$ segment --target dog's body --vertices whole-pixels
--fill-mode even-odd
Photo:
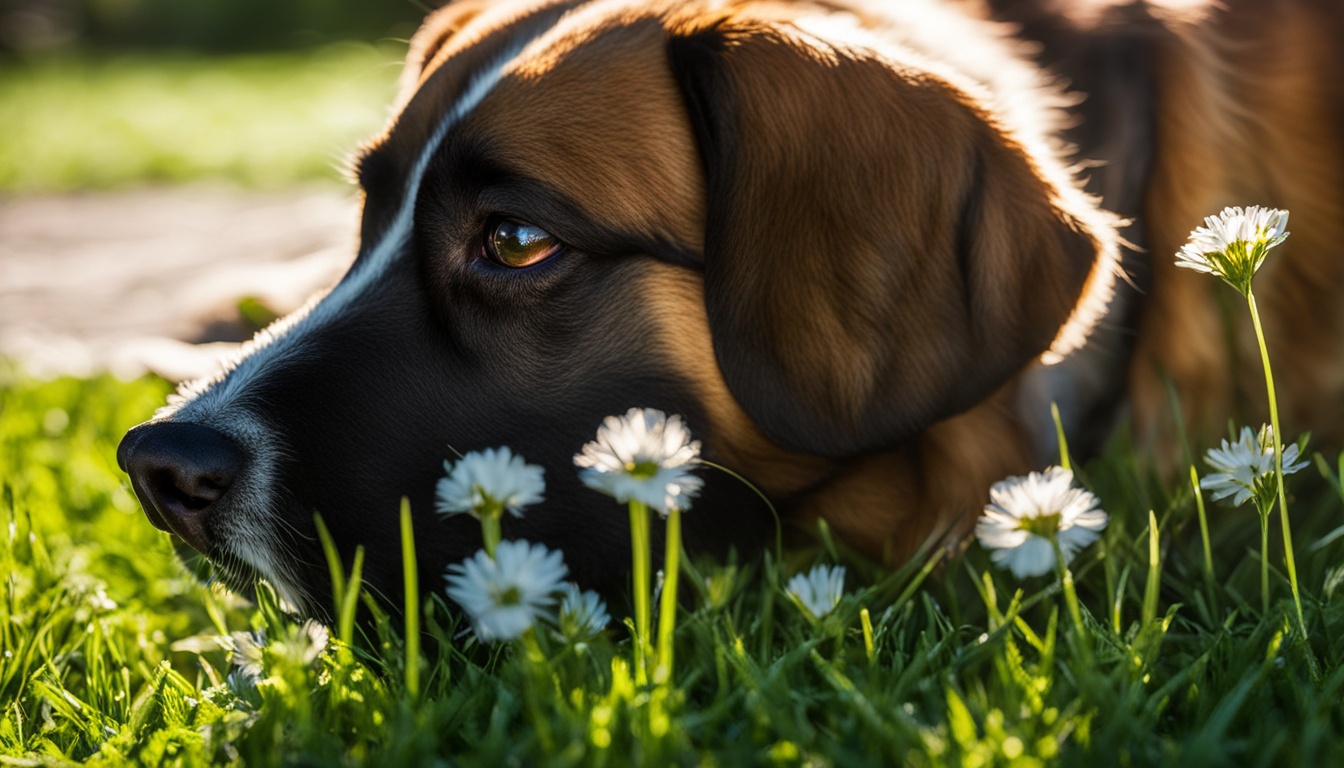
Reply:
[[[683,414],[711,459],[746,475],[800,525],[817,518],[867,552],[898,561],[936,533],[965,533],[995,480],[1042,466],[1054,452],[1049,402],[1059,402],[1075,436],[1098,435],[1124,415],[1125,391],[1139,435],[1159,446],[1173,446],[1165,374],[1195,435],[1218,430],[1239,407],[1256,419],[1258,360],[1247,327],[1222,306],[1217,280],[1173,269],[1171,256],[1200,218],[1232,203],[1290,208],[1294,233],[1258,278],[1287,424],[1337,443],[1344,428],[1344,259],[1331,246],[1344,240],[1343,12],[1326,0],[1231,2],[1230,9],[1068,6],[1071,16],[1036,2],[800,3],[460,2],[434,14],[412,43],[400,113],[357,165],[365,198],[359,259],[344,280],[315,304],[269,330],[219,379],[195,387],[125,439],[120,455],[152,520],[210,556],[233,581],[262,574],[299,610],[321,612],[328,592],[310,516],[320,511],[346,557],[360,543],[376,552],[367,574],[375,588],[398,583],[396,504],[409,495],[426,582],[481,545],[475,520],[434,516],[431,491],[450,453],[505,444],[546,469],[547,500],[503,531],[561,548],[580,583],[615,592],[628,568],[627,530],[617,507],[578,483],[570,458],[605,416],[639,405]],[[759,542],[769,515],[739,482],[706,470],[707,488],[687,517],[689,547]],[[1061,76],[1087,99],[1067,97]]]
[[[1176,430],[1185,427],[1196,443],[1226,432],[1227,419],[1235,415],[1255,424],[1269,421],[1260,356],[1245,306],[1220,281],[1176,268],[1173,256],[1202,218],[1228,205],[1266,205],[1290,210],[1292,237],[1263,267],[1255,286],[1273,357],[1283,372],[1276,384],[1290,438],[1306,428],[1324,445],[1339,446],[1344,434],[1344,258],[1337,244],[1344,231],[1344,4],[1337,2],[1265,2],[1254,0],[1206,3],[1183,0],[1092,9],[1083,4],[1057,3],[1074,15],[1055,14],[1034,2],[991,0],[996,16],[1021,25],[1024,37],[1040,44],[1036,59],[1065,76],[1086,98],[1073,109],[1076,125],[1067,133],[1081,162],[1102,164],[1083,172],[1107,208],[1135,222],[1123,234],[1144,253],[1126,257],[1126,271],[1138,288],[1112,316],[1133,338],[1133,354],[1114,356],[1127,366],[1124,381],[1137,433],[1158,455],[1170,457],[1181,440]],[[1173,424],[1178,407],[1184,423]]]

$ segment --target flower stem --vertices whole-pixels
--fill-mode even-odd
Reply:
[[[521,637],[528,668],[528,675],[524,692],[526,705],[544,751],[549,754],[553,754],[555,741],[552,735],[547,713],[541,702],[543,696],[540,690],[548,684],[550,679],[550,666],[544,653],[532,628],[527,628]],[[549,697],[549,690],[544,696]]]
[[[1268,548],[1268,519],[1272,506],[1259,510],[1261,534],[1261,547],[1262,551],[1261,562],[1262,614],[1267,616],[1269,611]]]
[[[629,503],[632,554],[633,595],[635,612],[634,656],[636,684],[642,685],[647,683],[647,653],[650,630],[650,567],[649,514],[645,504],[632,499]]]
[[[1273,436],[1277,492],[1285,550],[1285,562],[1288,572],[1300,630],[1303,640],[1307,635],[1295,565],[1286,495],[1284,486],[1282,436],[1279,421],[1276,395],[1266,341],[1253,292],[1249,287],[1245,294],[1260,350],[1267,390]]]
[[[654,682],[661,685],[671,680],[673,665],[673,639],[676,617],[681,545],[681,511],[675,507],[670,507],[666,521],[664,572],[665,577],[660,600],[660,609],[658,629],[657,660],[654,676]]]
[[[482,530],[484,548],[489,558],[494,559],[496,549],[502,538],[501,527],[502,508],[494,509],[487,507],[483,512],[480,519]]]
[[[1069,612],[1077,633],[1078,647],[1086,665],[1090,666],[1091,658],[1090,633],[1084,625],[1072,573],[1068,567],[1058,542],[1055,538],[1051,537],[1051,543],[1054,549],[1056,561],[1059,571],[1061,585]]]

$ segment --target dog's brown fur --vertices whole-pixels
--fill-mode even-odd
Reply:
[[[1324,444],[1339,445],[1344,431],[1344,165],[1344,5],[1335,2],[1257,3],[1232,1],[1225,12],[1209,10],[1196,17],[1178,17],[1167,24],[1172,34],[1159,50],[1158,145],[1144,210],[1152,268],[1152,284],[1131,377],[1131,391],[1141,430],[1171,446],[1169,398],[1160,377],[1165,372],[1173,381],[1185,420],[1196,435],[1206,438],[1223,430],[1230,415],[1260,423],[1269,421],[1260,358],[1248,314],[1236,295],[1209,277],[1176,269],[1170,255],[1185,242],[1194,221],[1227,205],[1254,203],[1290,210],[1292,235],[1268,260],[1255,281],[1255,294],[1264,318],[1283,420],[1289,438],[1308,428]]]
[[[1044,417],[1021,414],[1024,380],[1013,373],[1054,346],[1067,353],[1107,297],[1114,257],[1113,222],[1076,189],[1058,160],[1062,85],[1030,70],[1003,19],[1040,38],[1039,62],[1064,79],[1108,44],[1118,57],[1151,55],[1151,121],[1133,148],[1150,150],[1149,171],[1113,204],[1138,222],[1126,233],[1149,258],[1127,257],[1142,286],[1109,321],[1137,320],[1139,334],[1127,376],[1138,433],[1166,451],[1176,445],[1165,378],[1169,376],[1192,434],[1206,440],[1234,414],[1262,419],[1264,400],[1254,339],[1230,292],[1208,277],[1174,269],[1171,257],[1201,217],[1233,203],[1290,208],[1294,234],[1255,283],[1280,375],[1279,389],[1286,425],[1337,443],[1344,420],[1344,259],[1334,252],[1344,238],[1344,88],[1340,6],[1326,2],[1230,2],[1229,7],[1021,2],[962,3],[966,19],[929,6],[945,25],[902,26],[888,10],[851,3],[749,2],[656,7],[589,4],[566,17],[568,37],[518,67],[470,119],[467,129],[506,159],[619,229],[650,234],[704,258],[703,274],[650,261],[636,279],[661,343],[650,351],[693,379],[717,437],[717,453],[804,521],[820,517],[861,549],[899,559],[943,526],[963,531],[991,482],[1037,463]],[[460,84],[454,78],[493,51],[488,39],[503,26],[472,27],[486,3],[458,2],[430,17],[407,57],[408,108],[369,156],[410,157]],[[1084,171],[1109,181],[1131,161],[1113,144],[1081,148],[1116,166]],[[1107,109],[1106,75],[1080,71],[1094,117]],[[540,12],[551,24],[569,5]],[[364,178],[372,200],[378,182]]]
[[[1011,374],[1059,340],[1061,347],[1094,315],[1111,279],[1114,244],[1109,221],[1080,196],[1030,126],[1014,134],[969,76],[904,48],[855,54],[829,45],[792,26],[798,6],[739,2],[722,10],[589,7],[574,11],[569,40],[520,66],[471,117],[459,142],[480,141],[613,226],[662,238],[704,258],[704,274],[649,261],[642,269],[640,290],[662,343],[647,354],[664,357],[696,383],[720,457],[805,521],[818,516],[865,550],[895,558],[907,555],[933,531],[963,522],[993,480],[1030,468],[1029,444],[1012,406]],[[487,47],[488,30],[461,41],[452,34],[480,13],[471,4],[454,4],[432,18],[412,46],[408,81],[414,89],[456,92],[455,72],[471,68],[456,50]],[[444,102],[418,97],[371,156],[393,154],[398,140],[420,141]],[[683,90],[694,94],[690,120]]]
[[[1080,109],[1096,123],[1125,120],[1122,108],[1149,114],[1131,122],[1145,136],[1097,135],[1105,129],[1091,128],[1091,156],[1120,167],[1137,157],[1143,164],[1123,174],[1145,183],[1131,188],[1095,186],[1109,205],[1135,220],[1146,259],[1130,261],[1143,291],[1133,323],[1139,333],[1127,378],[1134,424],[1142,442],[1168,463],[1176,459],[1183,429],[1198,445],[1225,431],[1230,416],[1255,424],[1269,420],[1259,351],[1243,301],[1215,279],[1176,268],[1172,257],[1202,218],[1230,205],[1258,204],[1290,210],[1292,237],[1269,258],[1254,285],[1265,322],[1283,420],[1290,437],[1308,428],[1322,444],[1338,446],[1344,434],[1344,264],[1338,245],[1344,233],[1344,49],[1344,5],[1333,0],[1121,3],[1054,3],[1035,0],[992,0],[986,13],[1021,25],[1026,36],[1041,44],[1037,58],[1092,94]],[[1104,168],[1098,175],[1121,176]]]

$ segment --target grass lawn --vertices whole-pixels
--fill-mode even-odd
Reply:
[[[462,628],[442,610],[440,584],[424,584],[422,653],[408,675],[405,647],[393,622],[382,620],[371,638],[333,628],[330,642],[279,615],[263,586],[257,606],[197,581],[175,557],[167,536],[149,526],[114,462],[114,448],[123,430],[151,412],[169,389],[162,381],[72,380],[36,383],[10,371],[0,378],[0,714],[0,765],[85,761],[94,764],[626,765],[630,763],[736,765],[1339,765],[1344,754],[1344,517],[1334,455],[1288,478],[1308,637],[1300,637],[1279,548],[1271,545],[1271,609],[1260,610],[1259,526],[1254,511],[1209,505],[1214,571],[1206,571],[1196,508],[1188,484],[1156,485],[1121,442],[1079,474],[1113,517],[1101,539],[1073,560],[1083,623],[1075,624],[1055,576],[1014,580],[973,543],[966,555],[889,574],[824,544],[817,551],[727,564],[700,563],[682,585],[692,596],[676,627],[676,675],[668,688],[634,685],[626,630],[611,630],[588,642],[567,642],[542,632],[536,644],[449,643]],[[817,562],[848,565],[847,595],[821,622],[808,619],[781,588],[788,576]],[[871,618],[871,648],[865,640],[862,611]]]
[[[404,48],[350,43],[297,52],[213,58],[186,55],[61,58],[0,67],[0,193],[51,192],[151,182],[179,182],[204,178],[220,179],[256,187],[275,187],[313,179],[340,180],[345,158],[358,143],[381,130],[394,94]]]

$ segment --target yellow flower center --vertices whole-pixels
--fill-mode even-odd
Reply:
[[[660,468],[660,464],[656,462],[648,460],[642,461],[633,461],[625,463],[625,470],[632,478],[643,480],[651,478],[655,476]]]
[[[1268,251],[1262,228],[1259,239],[1253,242],[1238,240],[1229,244],[1225,251],[1206,254],[1214,266],[1217,274],[1245,296],[1250,290],[1252,281]]]
[[[1061,513],[1050,513],[1031,517],[1024,517],[1019,520],[1019,529],[1040,537],[1053,540],[1058,532],[1062,517]]]

